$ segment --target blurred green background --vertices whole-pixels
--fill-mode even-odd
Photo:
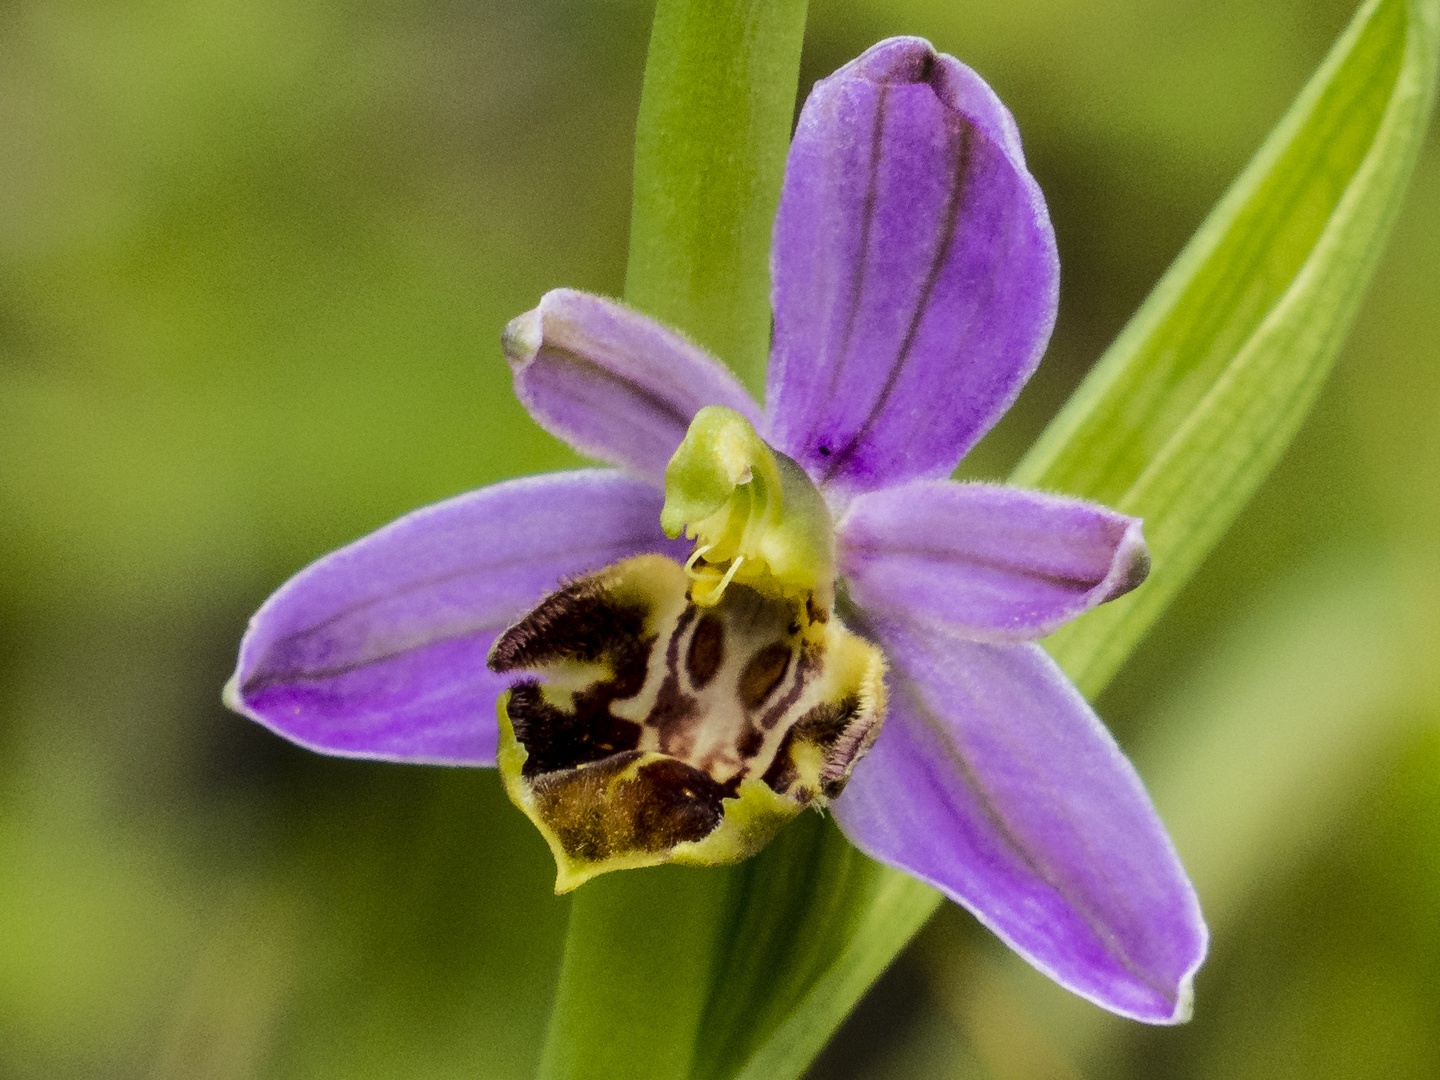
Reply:
[[[221,708],[218,697],[248,615],[285,577],[312,559],[417,505],[507,476],[574,464],[514,403],[497,341],[503,323],[559,284],[618,294],[624,274],[632,134],[651,6],[637,0],[350,0],[6,0],[0,4],[0,1078],[528,1077],[537,1057],[566,918],[542,841],[507,804],[493,773],[330,761],[298,750]],[[1159,1031],[1117,1020],[1047,984],[953,908],[946,908],[866,999],[811,1078],[1432,1077],[1440,1073],[1440,172],[1440,133],[1432,133],[1393,243],[1335,376],[1292,450],[1222,546],[1098,704],[1150,785],[1202,895],[1215,939],[1189,1027]],[[1001,477],[1095,359],[1295,94],[1352,12],[1347,0],[812,0],[801,90],[883,35],[918,32],[978,68],[1014,109],[1055,220],[1064,266],[1060,323],[1040,376],[964,469]]]

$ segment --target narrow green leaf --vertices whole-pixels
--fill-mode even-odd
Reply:
[[[1063,490],[1102,500],[1144,517],[1156,567],[1144,589],[1085,618],[1047,642],[1076,681],[1091,694],[1099,690],[1208,552],[1293,436],[1333,360],[1382,250],[1426,128],[1440,41],[1440,0],[1374,0],[1365,4],[1291,109],[1096,369],[1014,475],[1017,484]],[[752,890],[743,896],[700,1037],[708,1062],[695,1076],[785,1080],[799,1076],[855,1002],[937,906],[938,894],[902,875],[848,855],[836,831],[812,826],[816,840],[773,845],[744,868]],[[754,953],[770,948],[775,964],[768,980]],[[803,888],[806,877],[831,881],[829,889]]]
[[[911,878],[873,862],[859,853],[829,820],[814,818],[794,826],[743,868],[756,891],[744,895],[711,998],[711,1009],[699,1036],[705,1065],[695,1071],[695,1080],[787,1080],[801,1075],[861,996],[940,905],[940,894]]]
[[[794,109],[806,0],[658,0],[637,124],[634,190],[626,300],[660,320],[687,332],[758,386],[769,344],[768,249]],[[547,1080],[680,1080],[689,1074],[719,952],[734,921],[736,871],[662,867],[605,876],[581,887],[572,901],[569,931],[539,1076]]]
[[[1425,133],[1434,90],[1440,5],[1430,0],[1373,0],[1365,4],[1281,123],[1014,475],[1016,484],[1084,494],[1144,519],[1155,570],[1145,587],[1056,632],[1045,644],[1088,694],[1103,686],[1228,527],[1292,439],[1332,365],[1382,252]]]

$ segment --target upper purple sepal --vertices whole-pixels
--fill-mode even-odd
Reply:
[[[420,509],[308,566],[272,595],[250,622],[225,699],[232,707],[307,748],[343,756],[457,765],[494,765],[497,736],[495,702],[508,680],[487,670],[486,657],[494,639],[568,576],[592,571],[641,552],[658,551],[683,559],[686,546],[666,539],[658,524],[662,495],[649,485],[609,471],[584,470],[505,482]]]
[[[870,856],[928,882],[967,908],[1033,965],[1075,993],[1123,1016],[1159,1025],[1182,1022],[1190,1016],[1193,977],[1206,953],[1208,936],[1196,895],[1135,771],[1083,698],[1044,650],[1036,644],[998,646],[967,641],[913,625],[877,619],[867,623],[892,664],[893,680],[888,718],[875,746],[833,808],[844,834]]]
[[[789,156],[771,252],[775,336],[766,394],[773,441],[843,502],[846,495],[922,477],[942,478],[1010,405],[1036,366],[1053,327],[1058,293],[1058,259],[1048,214],[1038,186],[1027,170],[1014,121],[992,90],[968,67],[916,37],[884,41],[815,86],[802,110]]]
[[[683,438],[696,412],[706,405],[727,405],[758,425],[760,409],[728,369],[678,333],[617,302],[575,290],[558,289],[545,294],[537,308],[511,321],[503,337],[504,351],[513,369],[515,393],[539,424],[581,452],[625,469],[657,486],[663,486],[666,464]]]

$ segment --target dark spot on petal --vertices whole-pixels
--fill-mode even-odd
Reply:
[[[498,640],[490,653],[489,666],[498,672],[568,663],[600,664],[612,673],[573,692],[571,709],[561,709],[545,698],[536,679],[522,679],[513,685],[507,709],[516,737],[529,754],[521,772],[527,777],[593,763],[614,754],[637,749],[642,731],[641,725],[612,715],[611,704],[637,695],[644,686],[654,637],[642,637],[647,612],[642,605],[617,603],[600,579],[592,577],[569,584],[550,596]]]
[[[707,614],[699,621],[692,636],[686,659],[686,668],[695,689],[703,689],[713,679],[724,660],[724,624],[715,616]]]
[[[893,70],[886,73],[884,82],[893,85],[901,85],[931,82],[937,60],[934,53],[929,47],[912,51],[902,59],[901,63]]]
[[[742,704],[749,710],[757,709],[770,695],[784,676],[791,657],[791,647],[783,642],[773,642],[760,650],[748,663],[739,680],[737,690]]]
[[[795,733],[793,729],[786,733],[771,764],[761,778],[764,783],[777,793],[784,794],[799,778],[792,757],[791,751]]]
[[[848,698],[840,703],[838,715],[834,724],[840,729],[829,742],[820,774],[821,792],[828,798],[834,798],[843,791],[856,764],[868,751],[878,733],[876,715],[861,713],[859,699]]]
[[[839,701],[815,706],[786,733],[772,763],[761,779],[777,793],[786,794],[803,802],[815,796],[808,788],[792,788],[801,778],[793,758],[796,745],[810,744],[821,749],[824,756],[819,778],[821,793],[831,799],[842,791],[856,762],[869,747],[875,717],[862,715],[858,698],[850,696]]]
[[[698,701],[680,689],[678,678],[669,674],[662,683],[657,693],[655,702],[646,718],[646,723],[657,728],[659,736],[659,748],[661,752],[679,757],[687,757],[693,748],[696,732],[694,723],[698,715]]]
[[[512,686],[507,712],[517,739],[529,754],[521,773],[527,777],[597,761],[619,752],[635,750],[642,731],[640,724],[614,717],[608,709],[614,696],[607,692],[613,684],[600,684],[574,696],[574,712],[568,712],[557,708],[544,700],[539,684],[531,679]]]
[[[723,815],[722,799],[725,795],[722,786],[701,771],[673,758],[653,762],[642,767],[635,783],[634,818],[637,845],[647,850],[662,850],[678,843],[703,839],[718,825]]]
[[[828,446],[822,446],[818,448],[819,454],[824,457],[829,457],[832,451]]]
[[[585,768],[568,770],[536,778],[532,788],[541,818],[551,827],[564,850],[572,856],[597,862],[616,854],[639,851],[665,851],[682,842],[703,840],[722,821],[725,788],[697,770],[673,759],[656,760],[639,768],[631,779],[619,779],[642,755],[638,752],[620,754]]]
[[[801,696],[811,679],[823,667],[823,651],[807,647],[802,648],[797,665],[796,675],[786,693],[768,707],[760,717],[760,726],[765,731],[770,731],[781,721],[785,719]]]
[[[607,655],[618,660],[617,669],[627,668],[642,634],[646,612],[641,605],[618,605],[597,577],[589,577],[573,583],[548,596],[522,620],[500,637],[491,650],[487,665],[497,673],[567,661],[594,663]],[[644,663],[639,666],[642,683]]]
[[[748,725],[736,743],[736,751],[742,760],[748,761],[754,758],[763,747],[764,739],[764,734],[760,729],[753,726]]]
[[[839,701],[815,706],[797,722],[793,730],[795,737],[825,748],[832,746],[844,733],[851,720],[859,708],[859,699],[854,696],[847,696]]]

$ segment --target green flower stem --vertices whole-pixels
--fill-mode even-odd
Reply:
[[[659,0],[652,31],[637,127],[629,259],[625,290],[627,301],[666,324],[678,327],[733,368],[754,389],[760,388],[768,352],[770,326],[768,256],[773,218],[778,202],[796,95],[807,0]]]
[[[651,39],[637,129],[627,302],[684,332],[726,361],[756,389],[761,382],[769,341],[768,250],[795,103],[806,0],[659,0]],[[586,884],[574,894],[564,958],[539,1075],[545,1080],[679,1080],[691,1074],[703,1015],[745,877],[735,871],[664,867],[609,875]]]
[[[575,893],[559,983],[540,1071],[544,1080],[611,1080],[622,1077],[638,1080],[679,1080],[689,1076],[701,1019],[708,999],[715,953],[730,916],[731,871],[669,866],[608,874],[584,885]]]

